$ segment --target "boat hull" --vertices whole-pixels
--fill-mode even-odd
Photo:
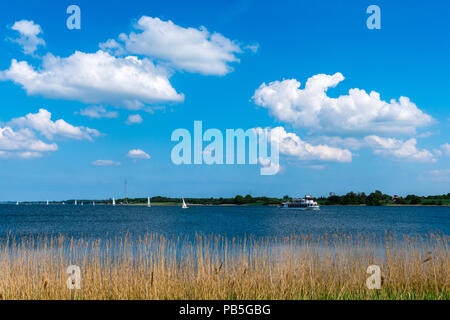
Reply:
[[[280,207],[281,210],[287,210],[304,211],[320,211],[320,207],[316,206],[312,207]]]

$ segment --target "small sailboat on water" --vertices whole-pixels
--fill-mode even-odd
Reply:
[[[182,203],[183,201],[182,208],[183,209],[188,209],[188,206],[187,206],[185,201],[183,197],[182,199]]]
[[[47,199],[46,205],[48,206],[49,205],[49,201]]]
[[[74,205],[77,206],[77,200],[75,200]]]
[[[19,204],[19,202],[16,202],[17,207]]]
[[[95,202],[93,200],[92,205],[95,206]]]
[[[151,206],[151,201],[150,197],[148,197],[148,201],[147,206],[149,209]]]
[[[113,206],[116,206],[116,203],[115,198],[113,198],[112,203]]]

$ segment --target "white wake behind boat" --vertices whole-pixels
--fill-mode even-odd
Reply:
[[[305,198],[301,199],[294,199],[293,201],[284,203],[280,206],[280,209],[289,210],[301,210],[303,211],[308,210],[319,211],[320,207],[313,197],[309,196],[305,196]]]
[[[183,201],[182,208],[183,209],[188,209],[188,206],[187,206],[185,201],[183,197],[182,199],[182,203]]]

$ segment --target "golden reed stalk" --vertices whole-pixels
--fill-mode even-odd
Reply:
[[[295,236],[284,238],[258,238],[250,237],[227,239],[222,236],[200,235],[190,239],[186,237],[169,238],[155,234],[149,234],[134,240],[127,234],[111,240],[74,239],[61,236],[19,237],[7,235],[0,241],[0,299],[112,299],[116,300],[139,299],[247,299],[251,300],[270,299],[450,299],[450,261],[448,243],[449,237],[440,233],[433,233],[423,237],[405,237],[400,241],[387,234],[382,240],[365,234],[353,238],[347,235]],[[368,265],[379,265],[382,271],[382,289],[370,291],[366,286]],[[71,264],[81,267],[81,290],[69,290],[66,285],[68,277],[66,270]]]

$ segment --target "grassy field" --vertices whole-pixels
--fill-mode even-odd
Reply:
[[[134,240],[126,234],[110,241],[80,239],[76,240],[60,236],[15,238],[6,234],[0,242],[0,299],[222,299],[226,300],[241,299],[259,300],[268,299],[450,299],[450,260],[448,244],[449,236],[437,233],[421,238],[405,238],[400,242],[388,234],[382,239],[364,235],[354,238],[344,235],[327,235],[317,238],[306,236],[292,236],[288,238],[256,238],[229,239],[219,236],[198,236],[192,239],[184,238],[167,238],[153,234]],[[370,290],[366,287],[367,267],[374,264],[380,266],[382,273],[382,285],[380,290]],[[68,290],[66,283],[69,276],[66,272],[68,265],[78,265],[81,269],[81,290]]]

